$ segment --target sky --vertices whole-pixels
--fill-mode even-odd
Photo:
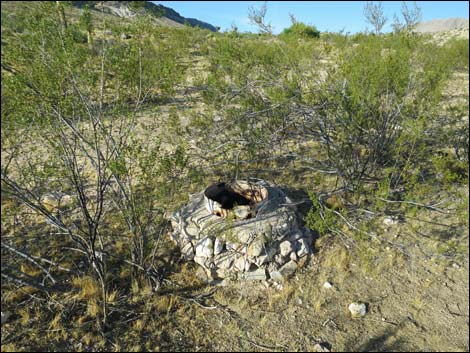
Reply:
[[[342,30],[346,33],[356,33],[367,29],[372,30],[371,25],[366,23],[363,12],[365,1],[267,1],[266,22],[272,24],[275,35],[291,25],[289,13],[293,14],[298,21],[314,25],[321,31],[337,32]],[[234,23],[240,32],[257,32],[256,26],[250,25],[247,14],[250,7],[261,8],[263,1],[152,1],[173,9],[185,17],[194,18],[221,27],[221,31],[229,30]],[[433,19],[454,17],[469,18],[469,1],[416,1],[417,5],[422,8],[422,21],[428,21]],[[385,16],[389,19],[383,30],[385,32],[390,31],[394,13],[399,15],[401,11],[402,1],[382,1]],[[408,6],[412,7],[412,1],[407,1]]]

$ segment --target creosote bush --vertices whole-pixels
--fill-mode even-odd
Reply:
[[[284,29],[280,34],[280,38],[292,39],[293,38],[302,38],[306,39],[311,38],[320,38],[320,31],[313,25],[308,25],[301,22],[296,22],[289,27]]]

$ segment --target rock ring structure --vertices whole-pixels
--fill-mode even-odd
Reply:
[[[229,188],[250,200],[248,205],[236,206],[229,210],[223,209],[217,203],[205,196],[204,191],[191,195],[188,203],[171,216],[173,231],[170,236],[180,248],[183,257],[189,261],[194,261],[204,268],[208,277],[214,280],[228,278],[234,280],[264,280],[276,282],[283,281],[294,273],[301,263],[305,262],[306,257],[312,254],[312,236],[310,230],[300,226],[299,218],[296,207],[280,188],[264,180],[251,178],[246,180],[238,180],[227,184]]]

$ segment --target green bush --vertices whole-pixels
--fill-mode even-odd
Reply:
[[[303,23],[299,22],[297,22],[293,24],[288,28],[284,29],[280,35],[280,37],[289,38],[293,37],[298,38],[319,38],[320,36],[320,32],[315,26],[311,25],[307,25]]]
[[[468,39],[453,39],[446,43],[445,49],[448,51],[448,57],[454,61],[454,65],[457,70],[468,71],[469,65],[469,43]]]
[[[337,171],[346,187],[355,189],[365,181],[380,177],[381,168],[395,166],[398,173],[410,159],[410,154],[414,154],[412,160],[416,162],[421,158],[427,124],[434,119],[435,107],[440,97],[441,90],[451,70],[442,51],[438,47],[423,43],[419,38],[403,35],[395,35],[390,37],[371,36],[363,39],[357,46],[340,53],[337,66],[329,71],[329,79],[325,81],[322,88],[314,92],[311,98],[315,105],[323,108],[315,110],[318,131],[327,156],[325,163]]]

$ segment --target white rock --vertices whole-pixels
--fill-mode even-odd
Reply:
[[[247,252],[248,256],[256,257],[260,255],[262,252],[264,248],[264,242],[262,237],[257,237],[248,247]]]
[[[52,210],[57,208],[59,205],[60,198],[56,195],[53,193],[47,193],[41,197],[41,202],[48,210]]]
[[[277,282],[281,282],[285,279],[279,271],[273,271],[269,273],[270,278],[274,281]]]
[[[281,267],[279,271],[283,276],[284,277],[288,277],[294,274],[297,268],[297,264],[296,262],[291,260]]]
[[[280,244],[280,252],[281,256],[286,257],[291,253],[293,249],[292,245],[290,241],[286,240]]]
[[[193,260],[198,264],[204,267],[206,267],[206,262],[207,258],[205,257],[199,256],[195,256]]]
[[[260,268],[254,271],[246,272],[240,275],[239,278],[245,280],[249,281],[253,281],[257,280],[264,281],[267,279],[265,270]]]
[[[267,255],[264,255],[257,257],[255,261],[255,264],[259,266],[260,266],[268,262],[269,260],[268,256]]]
[[[234,267],[239,271],[243,271],[245,270],[246,262],[247,262],[244,257],[239,257],[235,262]]]
[[[313,352],[330,352],[330,350],[323,345],[318,343],[313,346]]]
[[[209,277],[206,270],[202,267],[198,267],[195,273],[196,277],[198,278],[205,283],[209,282]]]
[[[384,218],[383,223],[388,226],[394,225],[399,223],[397,222],[399,222],[397,217],[389,216],[388,216]]]
[[[187,260],[191,260],[193,259],[195,255],[194,253],[194,249],[191,243],[187,243],[186,245],[182,247],[181,252],[185,259]]]
[[[303,237],[303,234],[301,232],[297,232],[289,236],[289,240],[292,242],[294,242],[298,240]]]
[[[365,304],[363,303],[354,302],[350,304],[348,308],[353,318],[359,317],[363,317],[366,313],[367,309]]]
[[[236,206],[238,207],[234,207],[233,209],[235,216],[239,219],[246,219],[250,216],[251,212],[250,206]]]
[[[218,257],[214,262],[215,266],[222,269],[227,269],[231,268],[233,263],[237,257],[238,255],[235,253],[224,253],[224,254]]]
[[[302,238],[298,240],[297,245],[298,250],[297,252],[297,256],[300,258],[311,253],[311,249],[307,239],[303,238]]]
[[[218,268],[215,272],[216,277],[219,278],[224,278],[229,276],[230,271],[227,269]]]
[[[245,262],[245,266],[244,271],[246,272],[250,271],[250,269],[252,266],[252,262],[251,262],[247,259]]]
[[[281,266],[285,264],[287,260],[287,258],[282,256],[281,254],[278,254],[274,256],[274,260],[277,264]]]
[[[273,288],[274,288],[279,291],[282,291],[283,289],[283,285],[280,283],[276,281],[274,281],[273,284]]]
[[[8,320],[11,315],[11,312],[7,311],[5,312],[1,312],[1,325],[5,324]]]
[[[224,245],[224,241],[222,239],[216,238],[214,244],[214,255],[218,255],[219,254],[223,251]]]
[[[296,254],[294,251],[290,253],[290,259],[294,261],[297,261],[298,259]]]
[[[195,251],[196,255],[196,257],[212,257],[213,253],[213,242],[211,238],[207,237],[199,241],[196,245]]]
[[[333,287],[333,285],[329,282],[328,281],[324,283],[323,286],[324,288],[329,289]]]
[[[73,202],[73,198],[69,195],[64,193],[58,192],[50,192],[45,194],[41,197],[41,201],[46,208],[50,211],[56,209],[60,207],[65,207],[70,206]]]
[[[230,251],[235,250],[236,250],[236,249],[239,245],[240,244],[233,243],[229,241],[226,241],[225,246],[226,244],[226,249]]]
[[[237,237],[240,243],[244,243],[245,244],[252,239],[253,239],[256,234],[253,234],[253,229],[249,228],[239,228],[239,230],[237,233]]]

